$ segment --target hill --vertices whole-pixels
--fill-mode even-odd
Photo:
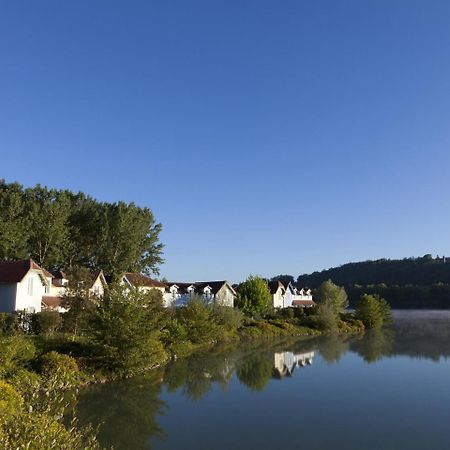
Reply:
[[[310,274],[300,275],[297,279],[297,285],[316,288],[324,281],[330,279],[335,283],[345,287],[349,295],[350,304],[354,305],[362,293],[376,293],[387,299],[393,308],[450,308],[450,259],[443,257],[434,258],[430,255],[424,255],[423,257],[394,260],[384,259],[352,263]]]

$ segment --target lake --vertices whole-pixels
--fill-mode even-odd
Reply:
[[[377,332],[368,332],[362,337],[350,338],[345,336],[271,342],[267,341],[245,345],[222,347],[174,362],[145,376],[116,383],[90,386],[79,393],[76,407],[79,424],[91,423],[98,428],[100,443],[122,450],[147,449],[220,450],[243,449],[393,449],[450,449],[450,311],[394,311],[395,327]]]

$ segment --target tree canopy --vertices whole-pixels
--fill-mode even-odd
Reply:
[[[255,276],[251,276],[239,286],[237,293],[237,306],[246,314],[251,316],[256,315],[262,315],[269,311],[272,305],[272,300],[269,288],[267,282],[262,278]]]
[[[0,260],[32,258],[47,268],[70,268],[74,266],[83,266],[93,269],[101,269],[107,274],[118,275],[126,271],[135,271],[147,273],[158,273],[158,267],[163,262],[162,255],[163,246],[158,239],[162,224],[156,222],[152,212],[149,208],[137,206],[133,203],[117,202],[100,202],[81,192],[75,193],[68,190],[51,189],[38,185],[32,188],[26,188],[16,183],[8,183],[0,181]]]

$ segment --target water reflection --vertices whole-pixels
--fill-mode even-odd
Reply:
[[[202,401],[210,392],[223,391],[222,401],[226,400],[226,391],[232,386],[243,386],[250,392],[260,395],[271,383],[277,383],[274,379],[281,380],[281,385],[288,384],[303,376],[314,373],[315,378],[324,376],[328,366],[340,365],[346,353],[366,363],[373,364],[386,357],[391,358],[401,355],[431,359],[436,362],[442,357],[450,356],[450,322],[448,318],[424,322],[419,318],[415,321],[397,319],[396,328],[370,332],[358,337],[332,336],[303,340],[289,340],[278,342],[220,347],[172,363],[160,370],[136,379],[96,386],[91,386],[79,394],[76,409],[81,425],[91,423],[99,429],[100,443],[106,447],[113,446],[118,449],[149,449],[162,443],[167,436],[161,426],[162,418],[176,413],[173,404],[170,409],[168,405],[172,401],[194,403]],[[290,389],[295,390],[294,384]]]
[[[284,351],[285,352],[275,352],[274,354],[273,367],[273,371],[272,371],[274,378],[282,378],[286,376],[293,376],[294,370],[298,367],[302,368],[313,363],[314,351],[307,352],[301,353],[288,352]]]

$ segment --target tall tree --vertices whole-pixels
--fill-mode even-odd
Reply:
[[[155,222],[152,212],[147,208],[139,208],[133,203],[129,204],[120,202],[116,203],[103,205],[103,226],[100,232],[100,248],[98,264],[108,273],[118,275],[126,271],[135,271],[147,273],[159,273],[158,267],[163,261],[161,256],[163,246],[159,241],[159,234],[161,230],[161,224]]]
[[[31,255],[39,264],[49,267],[60,265],[65,259],[65,255],[69,237],[68,221],[70,210],[70,201],[66,193],[53,189],[49,189],[37,185],[36,187],[25,190],[25,197],[28,220],[30,224],[29,249]]]
[[[23,259],[29,256],[27,244],[29,236],[29,223],[25,215],[25,206],[22,186],[16,183],[8,184],[3,181],[5,180],[0,180],[0,259],[4,260],[11,259]]]

